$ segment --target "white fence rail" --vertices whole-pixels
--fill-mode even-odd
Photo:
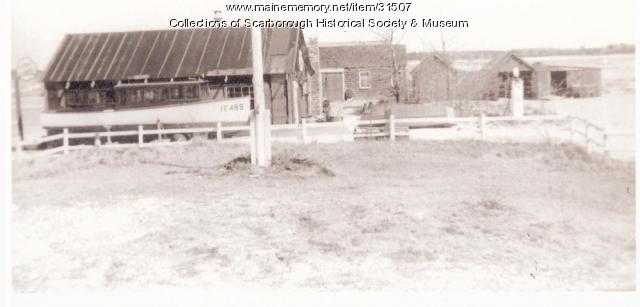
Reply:
[[[634,148],[611,147],[611,142],[613,138],[625,138],[625,141],[634,140],[635,138],[635,132],[631,130],[608,130],[605,128],[594,124],[582,118],[572,116],[567,118],[569,124],[570,138],[570,142],[583,145],[587,152],[591,153],[595,149],[599,149],[607,156],[612,153],[621,152],[635,152]],[[582,138],[577,140],[575,136]]]
[[[488,127],[488,123],[511,122],[517,123],[534,122],[544,123],[547,122],[554,122],[560,125],[569,126],[563,129],[569,133],[568,140],[572,143],[583,146],[588,153],[595,151],[601,152],[608,156],[612,153],[625,153],[634,152],[634,148],[612,147],[610,142],[614,138],[625,138],[627,141],[635,138],[635,132],[631,130],[608,130],[579,117],[557,115],[537,116],[509,117],[508,116],[488,117],[482,114],[477,117],[452,117],[430,118],[407,118],[397,119],[392,115],[382,119],[362,120],[358,122],[358,127],[382,126],[382,128],[377,130],[371,130],[354,135],[355,138],[376,138],[383,137],[388,138],[391,142],[395,141],[397,136],[405,136],[410,135],[403,129],[398,129],[399,125],[404,125],[406,130],[406,125],[415,124],[429,124],[433,125],[442,124],[450,124],[454,125],[471,124],[477,123],[477,137],[481,140],[487,140],[487,134],[492,128]]]
[[[494,128],[489,127],[489,123],[512,122],[516,123],[535,122],[543,123],[552,122],[565,127],[564,131],[568,132],[567,141],[583,146],[589,154],[595,150],[609,155],[613,152],[634,152],[629,148],[618,148],[611,146],[612,139],[629,138],[634,138],[634,131],[607,130],[586,120],[570,116],[534,116],[512,117],[488,117],[483,114],[477,117],[456,117],[396,118],[392,115],[382,119],[360,120],[356,122],[357,127],[353,133],[353,138],[387,138],[392,142],[396,141],[397,137],[408,136],[412,125],[474,125],[477,139],[488,140],[487,134]],[[216,141],[221,142],[249,142],[244,139],[224,138],[224,132],[238,132],[250,130],[250,125],[241,125],[225,126],[219,122],[215,126],[209,127],[176,128],[164,129],[153,129],[145,130],[141,124],[137,130],[71,133],[65,128],[61,134],[48,136],[37,139],[31,146],[61,140],[61,146],[36,152],[32,155],[39,156],[61,153],[66,154],[70,151],[97,147],[106,148],[118,148],[181,145],[188,144],[191,141],[163,141],[165,135],[185,134],[216,133]],[[295,134],[299,142],[305,144],[310,143],[309,128],[347,127],[341,122],[317,123],[308,123],[304,118],[300,124],[271,125],[271,131],[298,130]],[[118,136],[137,136],[137,143],[112,143],[110,138]],[[94,139],[96,145],[70,145],[70,139]],[[151,142],[145,142],[146,135],[154,135],[158,137]],[[21,144],[16,144],[16,154],[18,158],[22,152]],[[358,132],[358,129],[368,129],[367,132]],[[107,138],[107,142],[103,144],[102,138]]]

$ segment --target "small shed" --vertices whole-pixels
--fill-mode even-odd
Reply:
[[[455,91],[456,85],[457,73],[448,59],[442,55],[435,53],[427,56],[411,71],[413,92],[416,102],[423,102],[445,101],[453,99],[456,95]]]
[[[523,80],[524,86],[524,99],[531,99],[538,98],[534,81],[535,68],[513,52],[508,52],[502,56],[493,59],[487,63],[478,71],[466,72],[462,77],[459,86],[460,97],[471,99],[494,100],[500,98],[510,98],[510,88],[513,69],[518,68],[520,72],[520,76]]]
[[[583,97],[596,97],[601,95],[601,69],[593,67],[560,66],[558,65],[547,65],[540,63],[535,63],[537,82],[541,90],[541,96],[552,95],[578,98]]]

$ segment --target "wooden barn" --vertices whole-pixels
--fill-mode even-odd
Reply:
[[[420,103],[425,102],[447,101],[453,99],[455,96],[457,73],[448,59],[438,54],[431,54],[426,57],[411,71],[413,92],[415,101]]]
[[[47,112],[78,112],[78,116],[82,116],[82,112],[131,108],[142,108],[176,104],[182,105],[196,103],[202,100],[221,100],[252,95],[251,33],[249,28],[223,29],[190,29],[78,34],[66,35],[50,63],[43,79],[47,95]],[[308,114],[308,79],[314,72],[310,64],[302,30],[293,28],[263,29],[263,51],[266,106],[272,111],[272,123],[295,123]]]
[[[513,69],[518,68],[524,84],[524,99],[534,99],[538,97],[538,86],[536,82],[535,70],[534,67],[511,51],[501,56],[493,59],[487,63],[478,71],[466,72],[461,76],[461,80],[458,86],[458,93],[462,99],[493,100],[500,98],[510,98],[510,87]]]
[[[368,43],[349,43],[327,44],[319,46],[319,64],[321,76],[320,87],[322,101],[343,101],[347,99],[375,101],[380,100],[385,100],[389,101],[394,99],[391,91],[394,77],[394,61],[397,68],[395,80],[397,80],[400,90],[400,96],[403,101],[406,97],[406,68],[407,58],[405,45],[390,45],[384,42],[372,42]]]
[[[592,67],[559,66],[557,65],[547,65],[540,63],[535,63],[536,74],[540,97],[550,95],[570,97],[578,98],[583,97],[596,97],[601,95],[601,69]]]

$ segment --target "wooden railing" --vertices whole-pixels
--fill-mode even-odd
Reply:
[[[507,122],[553,122],[569,126],[562,131],[569,131],[568,141],[583,146],[587,152],[599,151],[609,156],[612,152],[633,152],[633,149],[610,147],[611,138],[634,138],[634,131],[619,131],[607,130],[586,120],[570,116],[557,116],[489,117],[483,114],[477,117],[450,117],[396,118],[392,115],[382,119],[362,120],[357,121],[357,127],[380,127],[375,132],[367,133],[354,133],[353,138],[378,137],[386,137],[393,143],[399,136],[409,136],[409,125],[429,124],[431,125],[444,124],[456,125],[467,124],[473,125],[478,139],[487,140],[487,132],[492,131],[488,123]],[[226,126],[218,122],[215,126],[204,127],[158,129],[145,130],[143,126],[138,126],[138,130],[70,133],[66,127],[61,134],[53,135],[40,138],[30,145],[36,145],[54,141],[62,140],[62,145],[57,147],[35,152],[35,156],[48,155],[58,153],[66,154],[72,150],[101,147],[106,148],[160,146],[188,144],[192,141],[157,142],[157,140],[164,140],[163,135],[175,134],[216,133],[216,141],[221,142],[249,142],[249,139],[224,138],[224,132],[250,131],[250,125],[240,125]],[[288,130],[299,130],[296,137],[302,144],[307,144],[313,139],[308,133],[310,128],[345,127],[344,122],[308,123],[304,118],[300,124],[271,125],[271,131]],[[97,139],[101,140],[106,137],[107,143],[95,142],[96,145],[70,145],[70,139]],[[111,143],[110,139],[117,136],[137,136],[137,143]],[[145,135],[156,135],[155,142],[144,142]],[[22,151],[22,145],[16,144],[16,151],[18,158]]]
[[[386,137],[393,143],[398,136],[407,136],[410,134],[405,131],[398,131],[398,125],[417,124],[449,124],[456,125],[477,123],[477,137],[481,140],[487,140],[487,132],[492,129],[488,127],[487,123],[508,122],[522,123],[527,122],[554,122],[564,125],[569,125],[564,130],[569,132],[568,141],[583,146],[588,153],[595,151],[599,151],[608,156],[612,153],[627,152],[634,152],[634,148],[621,148],[611,147],[611,142],[612,138],[620,138],[633,139],[635,136],[635,132],[631,130],[608,130],[579,117],[555,115],[514,117],[507,116],[489,117],[482,114],[477,117],[445,117],[407,118],[397,119],[391,114],[387,118],[367,120],[360,120],[357,125],[360,127],[383,126],[378,131],[370,132],[365,132],[353,136],[356,138],[379,137]]]
[[[216,133],[216,140],[219,142],[235,142],[248,143],[249,139],[225,138],[223,132],[233,132],[250,131],[250,125],[230,125],[226,126],[219,122],[215,126],[207,127],[178,128],[160,129],[149,129],[145,130],[143,126],[139,125],[137,130],[90,132],[85,132],[71,133],[68,128],[64,128],[62,133],[38,138],[27,144],[35,147],[45,143],[62,140],[62,144],[56,147],[43,150],[36,151],[31,155],[36,156],[41,156],[59,153],[67,154],[69,151],[83,149],[100,147],[101,148],[144,147],[151,146],[182,145],[191,143],[191,141],[177,141],[169,142],[162,136],[176,134]],[[306,119],[302,119],[301,124],[289,124],[271,125],[271,131],[290,130],[300,130],[298,140],[305,144],[309,143],[311,139],[308,133],[308,128],[345,126],[340,122],[316,123],[308,123]],[[137,136],[137,143],[112,143],[110,138],[118,136]],[[97,139],[101,141],[93,143],[96,145],[70,145],[70,139]],[[23,147],[26,143],[13,144],[19,158],[23,152]],[[144,141],[146,135],[156,135],[157,137],[151,142]],[[108,138],[105,143],[101,142],[103,138]]]
[[[595,150],[599,150],[609,157],[611,153],[618,152],[634,152],[636,149],[626,148],[617,148],[610,145],[612,138],[626,138],[627,141],[632,140],[635,136],[635,132],[631,130],[609,130],[601,126],[592,123],[585,119],[573,116],[566,118],[569,123],[569,130],[570,134],[569,141],[572,143],[576,143],[584,146],[585,149],[589,154]],[[582,138],[583,139],[576,139],[576,135]]]

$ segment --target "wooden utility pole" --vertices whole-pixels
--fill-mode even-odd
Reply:
[[[254,134],[253,132],[251,142],[255,142],[251,153],[256,155],[255,160],[252,156],[251,162],[255,161],[258,166],[267,167],[271,164],[271,144],[269,136],[271,134],[264,130],[270,129],[271,119],[265,107],[264,88],[264,77],[262,53],[262,33],[260,28],[251,27],[252,51],[253,84],[254,102],[255,125],[252,125],[252,129],[256,129]]]
[[[22,120],[21,104],[20,85],[20,77],[16,70],[12,70],[12,77],[14,81],[14,95],[16,114],[17,126],[19,134],[20,142],[24,141],[23,125]]]

